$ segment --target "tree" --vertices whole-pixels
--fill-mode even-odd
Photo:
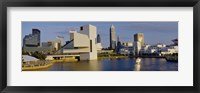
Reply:
[[[28,52],[24,50],[22,50],[22,55],[29,55],[29,52]]]
[[[38,52],[39,51],[34,51],[36,52],[32,53],[32,56],[42,60],[45,60],[46,56],[46,55],[43,54]]]

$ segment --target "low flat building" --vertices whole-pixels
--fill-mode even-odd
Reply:
[[[126,47],[134,46],[133,45],[133,43],[131,42],[123,42],[122,45]]]

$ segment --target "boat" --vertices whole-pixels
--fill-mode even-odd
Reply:
[[[136,58],[136,63],[140,63],[141,62],[141,58]]]

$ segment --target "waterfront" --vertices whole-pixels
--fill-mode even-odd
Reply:
[[[44,23],[40,22],[36,24],[34,22],[28,23],[24,22],[22,27],[26,27],[25,24],[32,25],[29,29],[25,30],[23,37],[22,56],[22,70],[25,71],[35,70],[36,71],[178,71],[178,22],[144,22],[145,24],[138,22],[75,22],[53,23]],[[54,24],[54,26],[68,25],[76,26],[76,29],[68,29],[68,35],[62,34],[50,33],[52,32],[41,28],[48,26],[46,25],[53,26],[49,24]],[[165,33],[166,30],[166,23],[171,26],[167,28],[174,28],[168,31],[173,31],[171,34]],[[142,28],[149,27],[144,30],[134,30],[139,27],[134,25],[142,25],[138,28]],[[156,34],[161,34],[162,37],[158,38],[153,37]],[[40,23],[44,24],[39,27],[32,26]],[[66,27],[61,30],[66,32]],[[154,30],[159,28],[160,30],[156,31]],[[135,57],[142,57],[140,58],[135,59]],[[128,29],[127,33],[124,29]],[[105,25],[103,27],[98,25]],[[27,32],[25,31],[33,31],[31,32]],[[173,62],[166,62],[171,61]]]
[[[95,61],[88,61],[70,62],[57,62],[55,63],[51,66],[47,68],[43,69],[36,69],[39,71],[178,71],[178,63],[176,62],[168,62],[163,58],[141,58],[141,62],[138,64],[136,64],[135,59],[136,58],[101,58]]]

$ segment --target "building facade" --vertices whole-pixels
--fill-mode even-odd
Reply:
[[[111,25],[110,30],[110,49],[115,50],[116,48],[116,39],[115,35],[116,31],[115,33],[115,29],[114,25]]]
[[[25,51],[30,52],[37,52],[35,51],[40,52],[46,54],[53,54],[58,50],[61,48],[61,43],[60,39],[50,41],[46,42],[42,42],[40,45],[41,38],[41,34],[39,29],[32,29],[32,34],[26,35],[25,36],[23,39],[23,45],[22,49]]]
[[[137,33],[135,34],[134,35],[134,42],[139,42],[142,47],[144,44],[144,34],[142,33]]]
[[[138,56],[140,53],[141,47],[141,43],[139,41],[135,41],[134,43],[133,50],[133,55]]]
[[[80,27],[80,31],[70,31],[70,42],[64,46],[62,50],[64,51],[61,51],[65,54],[73,54],[77,53],[75,54],[80,54],[80,60],[96,60],[97,58],[97,40],[96,42],[97,38],[97,28],[95,26],[88,24],[89,25],[85,25]]]
[[[120,54],[121,47],[122,48],[123,48],[119,38],[119,36],[118,36],[117,40],[116,53]]]
[[[62,36],[57,36],[57,38],[60,42],[61,46],[63,46],[65,44],[64,39],[64,37]]]
[[[100,35],[98,33],[97,38],[97,50],[102,50],[103,47],[102,47]]]
[[[26,35],[25,36],[23,39],[23,47],[36,47],[40,46],[40,30],[38,29],[32,29],[32,34]]]
[[[133,43],[131,42],[123,42],[122,45],[128,47],[134,46],[133,45]]]
[[[101,43],[101,38],[99,34],[97,36],[97,43]]]

